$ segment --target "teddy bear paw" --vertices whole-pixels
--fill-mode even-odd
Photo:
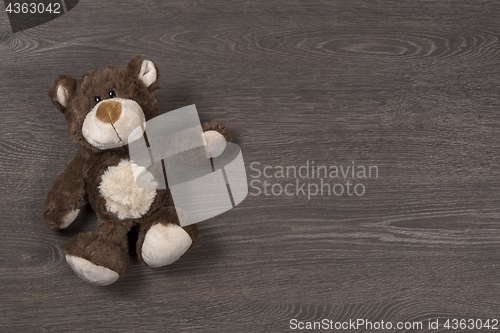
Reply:
[[[142,247],[141,254],[143,261],[150,267],[156,268],[171,264],[180,258],[190,247],[192,243],[192,240],[188,233],[181,227],[175,224],[170,224],[166,225],[158,223],[152,226],[148,231],[145,236],[144,242]]]
[[[209,130],[209,131],[204,132],[205,139],[207,143],[206,150],[208,157],[214,158],[220,156],[226,148],[227,144],[225,137],[220,133],[217,131],[213,130]]]
[[[66,260],[77,276],[83,280],[96,285],[100,286],[104,286],[109,285],[117,281],[119,277],[118,273],[108,268],[101,266],[96,265],[85,259],[80,257],[70,255],[66,255]]]
[[[46,227],[52,230],[63,229],[67,228],[76,218],[81,210],[79,209],[75,209],[66,213],[59,211],[55,209],[46,209],[43,213],[43,220]]]
[[[63,223],[59,226],[60,229],[64,229],[68,227],[76,218],[78,215],[80,211],[80,209],[76,209],[71,211],[64,216],[62,220]]]

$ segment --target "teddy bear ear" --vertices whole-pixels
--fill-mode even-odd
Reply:
[[[69,100],[74,93],[77,82],[77,80],[68,75],[60,75],[54,80],[52,85],[48,91],[48,95],[53,105],[57,107],[59,111],[64,112]]]
[[[135,76],[147,86],[154,89],[158,87],[154,84],[157,83],[159,76],[159,72],[158,68],[152,61],[146,60],[142,60],[142,56],[137,56],[133,59],[132,59],[128,65],[128,69],[131,74]]]

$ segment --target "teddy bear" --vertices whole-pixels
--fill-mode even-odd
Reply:
[[[97,228],[95,232],[80,233],[61,247],[67,262],[79,278],[96,285],[103,286],[111,284],[124,276],[127,270],[129,259],[129,233],[132,229],[137,230],[136,252],[139,259],[147,266],[155,268],[171,264],[184,255],[197,241],[198,233],[196,223],[181,227],[170,191],[152,186],[138,186],[134,180],[134,171],[138,167],[130,157],[128,147],[131,132],[160,114],[160,109],[154,92],[159,88],[159,69],[157,64],[138,56],[130,61],[126,68],[115,66],[93,70],[85,74],[78,80],[68,75],[61,75],[56,78],[48,91],[48,95],[53,105],[63,114],[69,130],[69,139],[79,147],[75,157],[58,177],[47,196],[43,216],[44,225],[52,230],[64,229],[70,226],[88,202],[97,214]],[[211,143],[231,142],[231,135],[222,122],[202,123],[203,134],[209,149]]]

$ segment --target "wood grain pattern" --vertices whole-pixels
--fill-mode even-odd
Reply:
[[[331,1],[119,1],[97,2],[83,0],[70,12],[46,24],[13,34],[2,6],[0,14],[0,74],[3,83],[0,95],[0,192],[2,232],[0,236],[0,332],[288,332],[290,319],[317,321],[325,318],[337,321],[362,318],[373,321],[422,321],[425,327],[418,332],[450,332],[442,327],[435,331],[426,326],[428,320],[452,318],[500,319],[500,154],[499,78],[500,72],[500,3],[493,1],[363,1],[359,0]],[[138,53],[160,64],[162,89],[156,94],[164,112],[195,103],[203,120],[221,120],[230,128],[243,153],[249,176],[257,176],[249,164],[259,162],[263,166],[301,166],[314,160],[315,165],[377,165],[380,177],[363,181],[367,188],[364,196],[256,196],[251,195],[235,209],[201,224],[199,244],[180,261],[164,269],[148,269],[133,258],[126,278],[111,286],[99,289],[79,281],[67,264],[58,247],[81,231],[93,231],[97,219],[89,209],[67,230],[54,233],[45,229],[40,218],[46,195],[56,177],[75,154],[77,148],[69,142],[63,118],[51,105],[45,94],[54,77],[65,72],[77,78],[90,69],[112,65],[123,65]],[[271,179],[282,187],[296,179]],[[359,332],[389,332],[395,330],[363,330]],[[316,179],[299,179],[303,182],[320,182]]]

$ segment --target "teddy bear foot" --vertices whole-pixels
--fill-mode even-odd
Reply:
[[[98,286],[104,286],[109,285],[113,283],[118,280],[119,274],[108,268],[101,266],[96,265],[87,260],[80,257],[70,255],[66,255],[66,260],[77,276],[83,280]]]
[[[66,256],[66,260],[78,277],[93,284],[102,286],[111,284],[119,278],[124,276],[128,265],[128,259],[127,248],[124,246],[120,246],[104,236],[96,233],[83,233],[77,235],[67,243],[61,247]]]
[[[171,264],[176,261],[189,249],[193,242],[189,234],[181,227],[175,224],[167,224],[167,225],[158,223],[154,225],[147,231],[141,251],[141,255],[144,262],[150,267],[156,268]]]

